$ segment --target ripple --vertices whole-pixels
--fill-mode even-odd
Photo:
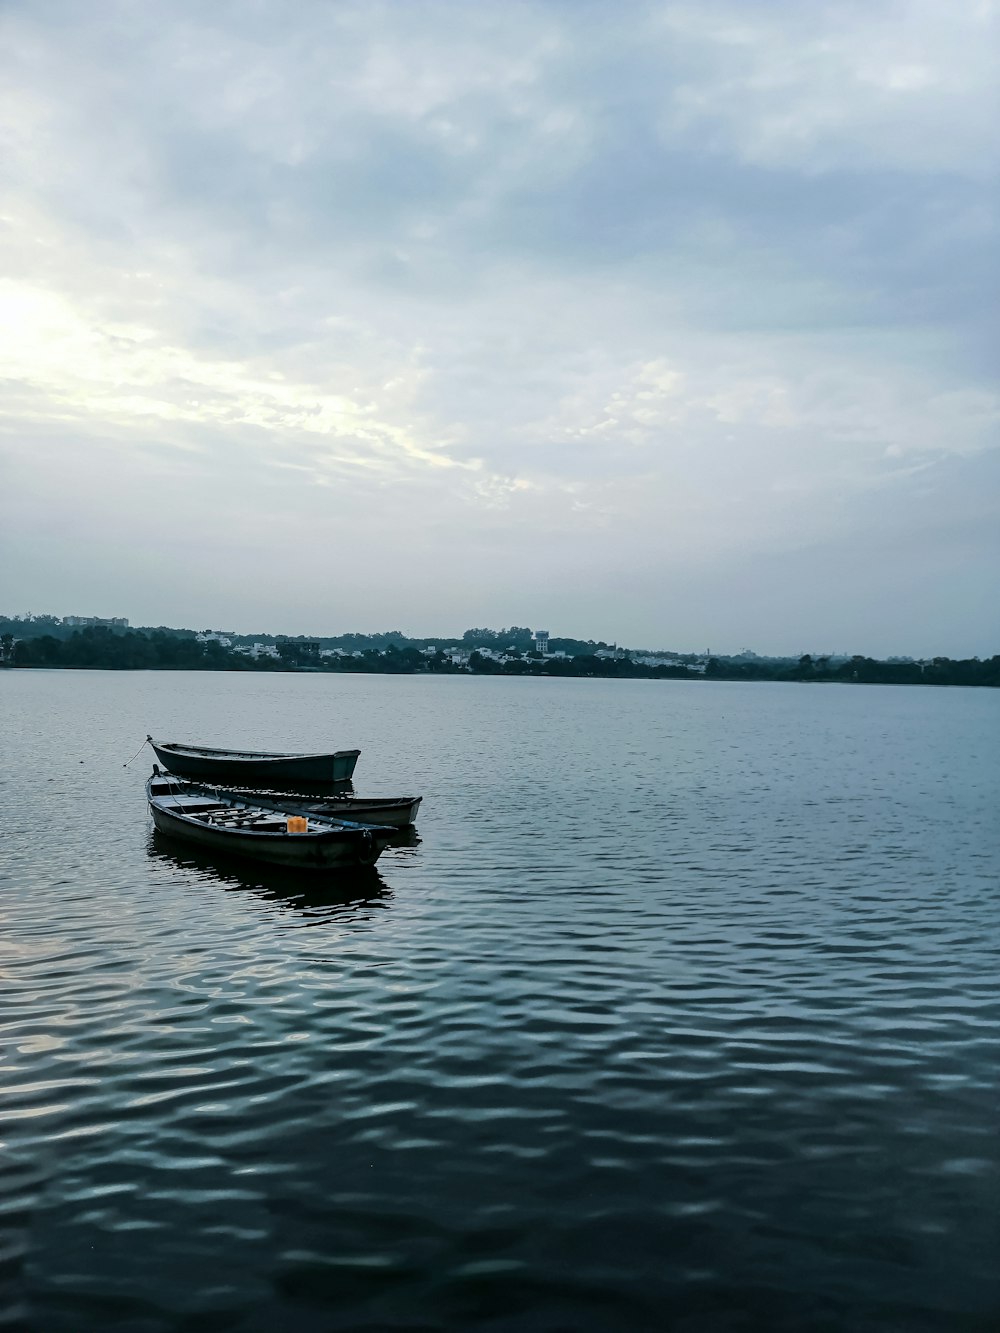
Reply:
[[[995,818],[1000,749],[978,743],[996,724],[996,698],[984,691],[854,690],[571,682],[6,672],[0,708],[9,744],[5,865],[0,875],[0,1272],[12,1293],[0,1316],[47,1332],[373,1328],[862,1330],[866,1333],[986,1333],[999,1318],[996,1107],[1000,1090],[1000,835]],[[245,733],[249,700],[268,726],[305,746],[319,708],[365,737],[357,786],[424,792],[419,841],[390,848],[367,874],[323,880],[199,857],[151,832],[139,774],[115,765],[153,725],[206,737]],[[80,753],[103,779],[79,783]]]

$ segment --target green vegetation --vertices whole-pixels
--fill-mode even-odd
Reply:
[[[717,679],[754,679],[849,683],[1000,686],[1000,655],[983,661],[978,658],[959,660],[937,657],[925,662],[900,659],[881,661],[859,655],[835,661],[828,657],[813,657],[807,653],[785,669],[757,663],[741,664],[732,660],[710,659],[705,676]]]
[[[0,617],[0,666],[91,669],[358,672],[387,674],[444,673],[650,679],[733,680],[983,686],[1000,687],[1000,658],[954,660],[939,656],[926,662],[896,657],[883,662],[859,655],[848,657],[761,658],[749,653],[734,657],[651,653],[633,654],[592,640],[550,639],[551,655],[538,654],[529,628],[469,629],[459,638],[410,639],[397,629],[372,635],[357,633],[325,638],[232,635],[229,647],[214,639],[201,639],[194,630],[162,627],[139,629],[101,626],[71,627],[48,615]],[[245,650],[253,644],[265,646],[257,657]]]
[[[74,630],[62,640],[51,633],[15,639],[10,652],[9,664],[15,666],[114,669],[169,669],[248,670],[261,669],[250,659],[234,654],[214,642],[200,643],[195,637],[162,630],[146,632],[127,630],[117,632],[104,627],[87,627]],[[280,670],[280,662],[270,661],[268,665]]]

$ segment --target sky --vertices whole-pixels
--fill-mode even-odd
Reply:
[[[0,612],[127,616],[132,623],[308,634],[397,629],[420,636],[515,624],[649,648],[968,656],[1000,653],[999,6],[991,0],[681,0],[677,3],[593,0],[285,0],[5,3],[0,14]]]

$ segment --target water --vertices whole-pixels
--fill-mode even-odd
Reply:
[[[0,673],[2,876],[0,883],[0,1324],[47,1333],[304,1330],[823,1330],[992,1333],[1000,1321],[1000,914],[999,910],[1000,696],[989,691],[759,684],[22,671]],[[266,747],[360,746],[359,792],[424,794],[418,845],[386,853],[375,874],[315,884],[233,863],[220,868],[154,836],[142,796],[148,754],[122,768],[148,730],[161,737]]]

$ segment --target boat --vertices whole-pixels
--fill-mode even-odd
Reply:
[[[360,797],[350,793],[329,793],[320,798],[310,795],[278,791],[274,792],[258,789],[237,791],[213,786],[212,790],[222,790],[225,794],[242,799],[251,799],[262,807],[288,814],[315,815],[398,829],[411,827],[415,822],[423,798],[410,796],[394,797]]]
[[[360,797],[350,794],[332,794],[319,799],[278,794],[260,793],[274,808],[290,812],[342,818],[358,823],[397,828],[408,828],[415,824],[422,798],[407,796],[394,798]]]
[[[264,785],[300,782],[313,783],[333,783],[350,781],[361,750],[353,749],[325,753],[303,754],[230,750],[190,744],[157,742],[147,735],[147,740],[163,767],[183,777],[200,778],[250,787]]]
[[[373,865],[395,833],[395,829],[369,826],[315,814],[291,815],[257,804],[252,794],[243,795],[189,782],[181,782],[155,769],[146,784],[146,794],[155,827],[163,833],[225,856],[236,856],[291,868],[321,870]]]

